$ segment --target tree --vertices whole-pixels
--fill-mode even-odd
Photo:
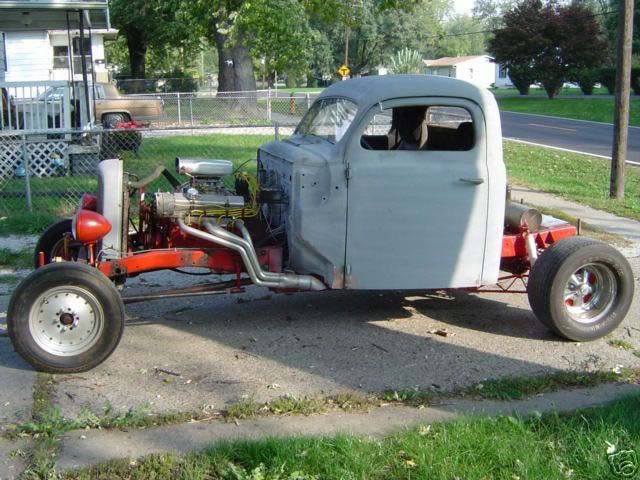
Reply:
[[[487,34],[482,32],[483,26],[479,19],[466,15],[456,15],[447,20],[442,27],[442,35],[430,49],[430,56],[434,58],[451,56],[480,55],[486,53],[486,42]],[[472,32],[481,32],[474,34],[469,34]]]
[[[553,1],[543,5],[542,0],[525,0],[504,15],[504,27],[496,31],[489,43],[489,50],[498,63],[504,64],[509,70],[510,77],[518,87],[521,93],[526,93],[524,83],[531,80],[539,81],[545,89],[549,98],[554,98],[565,81],[575,76],[577,72],[598,67],[601,61],[600,54],[605,47],[599,26],[592,11],[582,4],[574,3],[567,5],[560,5]]]
[[[504,27],[496,31],[488,43],[488,51],[494,57],[496,62],[508,69],[509,76],[521,95],[528,95],[529,87],[536,79],[535,68],[535,59],[540,51],[539,47],[542,41],[541,37],[539,17],[542,9],[542,2],[538,0],[525,0],[504,14],[503,21]]]
[[[154,47],[160,49],[180,41],[179,37],[184,31],[177,13],[180,5],[180,0],[111,0],[109,5],[111,19],[114,25],[125,38],[128,52],[129,67],[132,78],[137,79],[144,79],[146,75],[146,59],[149,48]],[[143,82],[139,82],[138,86],[134,90],[140,89]]]
[[[254,57],[264,60],[265,70],[269,76],[273,71],[287,72],[292,76],[296,76],[306,72],[310,61],[312,32],[308,22],[304,8],[298,0],[254,0],[244,4],[238,12],[238,16],[233,28],[233,32],[250,32],[246,43]]]
[[[421,72],[424,67],[423,58],[419,51],[404,48],[390,57],[389,62],[389,68],[393,74],[416,74]]]

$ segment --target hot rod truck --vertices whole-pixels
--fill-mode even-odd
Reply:
[[[469,83],[439,76],[398,75],[356,79],[335,84],[319,95],[290,137],[261,146],[257,153],[257,175],[235,169],[230,161],[178,158],[175,162],[176,175],[161,167],[143,180],[124,173],[122,160],[110,159],[99,163],[97,196],[84,194],[74,218],[56,223],[43,233],[34,253],[36,269],[15,290],[8,309],[8,330],[15,349],[38,370],[61,373],[85,371],[103,362],[119,344],[125,321],[125,303],[160,298],[240,292],[248,283],[280,292],[338,289],[403,290],[454,289],[526,293],[535,316],[557,335],[577,342],[602,337],[618,326],[630,308],[634,287],[632,270],[623,256],[612,247],[577,235],[573,225],[542,215],[535,209],[508,201],[499,112],[492,94]],[[216,281],[168,291],[121,297],[120,288],[129,277],[166,268],[188,274],[195,266],[214,275],[227,275]],[[170,191],[144,191],[160,175],[173,185]]]

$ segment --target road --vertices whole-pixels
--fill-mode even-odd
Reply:
[[[611,155],[613,128],[612,124],[576,120],[539,115],[501,111],[502,129],[503,137],[517,139],[529,142],[608,157]],[[629,127],[629,134],[627,159],[633,162],[640,162],[640,127]]]

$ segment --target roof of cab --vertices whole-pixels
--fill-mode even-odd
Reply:
[[[394,98],[430,96],[457,97],[469,99],[481,105],[485,103],[489,97],[494,98],[487,90],[465,81],[436,75],[380,75],[363,77],[335,83],[323,91],[318,98],[337,97],[345,97],[351,99],[361,107],[369,106],[378,102]]]

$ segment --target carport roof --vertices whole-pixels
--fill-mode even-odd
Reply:
[[[73,29],[79,28],[78,11],[85,11],[85,27],[89,26],[94,29],[106,29],[110,28],[107,0],[0,0],[0,9],[2,13],[0,17],[0,31],[52,30],[60,29],[67,30],[67,11],[69,15],[69,27]]]

